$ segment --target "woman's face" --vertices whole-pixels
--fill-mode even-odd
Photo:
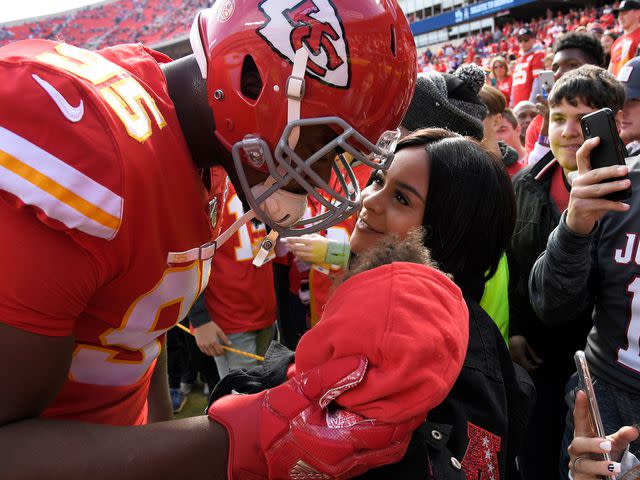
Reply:
[[[350,241],[351,249],[356,254],[365,251],[374,245],[386,234],[394,233],[404,237],[411,229],[422,225],[428,189],[428,166],[427,155],[423,147],[415,147],[402,150],[396,154],[388,172],[378,171],[374,173],[373,182],[362,191],[362,208]]]
[[[501,79],[507,76],[507,66],[505,63],[501,62],[495,62],[493,66],[493,72],[495,77]]]

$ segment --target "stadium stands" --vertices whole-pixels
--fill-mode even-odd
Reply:
[[[91,49],[96,49],[111,45],[122,43],[140,42],[151,45],[187,35],[195,12],[210,5],[211,0],[117,0],[20,23],[13,22],[0,28],[0,46],[13,41],[30,38],[41,38],[55,40],[62,40],[75,45]]]

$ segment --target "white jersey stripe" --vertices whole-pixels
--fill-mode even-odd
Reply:
[[[59,221],[67,226],[101,238],[109,239],[115,236],[121,222],[123,203],[122,198],[64,162],[18,135],[0,126],[0,188],[15,195],[24,203],[38,207],[51,218]]]
[[[115,235],[116,230],[100,224],[81,214],[76,210],[52,196],[45,191],[38,188],[20,176],[0,166],[0,189],[11,193],[19,198],[24,204],[36,206],[42,210],[49,217],[59,221],[69,228],[78,230],[96,237],[107,239],[111,238]]]
[[[0,126],[0,149],[28,165],[79,196],[113,216],[118,218],[122,216],[123,201],[121,197],[43,149],[7,129]]]

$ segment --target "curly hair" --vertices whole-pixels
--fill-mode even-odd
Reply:
[[[601,67],[605,67],[605,56],[603,48],[599,40],[594,35],[581,32],[569,32],[569,33],[562,35],[558,40],[554,49],[554,53],[568,49],[578,49],[585,53],[592,61],[589,63]]]

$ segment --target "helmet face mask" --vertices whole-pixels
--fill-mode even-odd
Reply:
[[[322,230],[349,216],[359,208],[359,188],[348,162],[338,159],[334,161],[332,168],[338,188],[333,188],[314,171],[314,165],[333,160],[336,153],[347,152],[360,162],[375,168],[386,169],[390,164],[399,133],[394,130],[400,122],[412,97],[416,76],[416,50],[407,21],[395,0],[263,0],[259,2],[244,0],[218,0],[210,9],[200,12],[192,28],[191,42],[207,86],[218,139],[231,153],[244,195],[259,218],[283,235],[298,235]],[[270,217],[263,206],[268,197],[294,181],[327,210],[322,215],[287,227]],[[334,131],[333,139],[315,145],[316,153],[308,153],[309,148],[295,149],[299,131],[323,125]],[[244,168],[256,169],[270,174],[269,184],[255,197]],[[302,69],[296,69],[295,57],[301,49],[307,51]],[[297,111],[292,114],[292,89],[299,93]]]

